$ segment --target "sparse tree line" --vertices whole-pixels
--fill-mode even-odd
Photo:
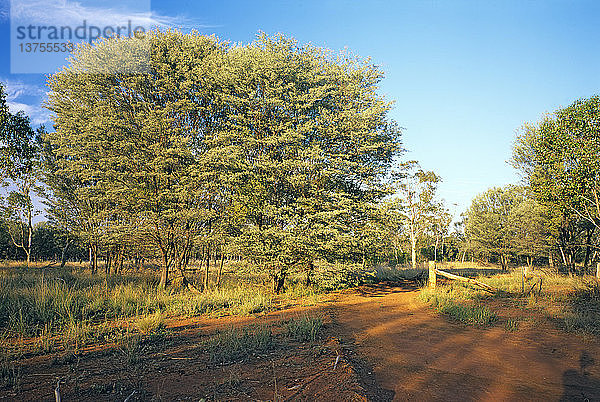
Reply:
[[[594,96],[588,99],[581,99],[544,117],[537,124],[526,124],[520,131],[514,144],[512,163],[522,173],[523,185],[491,189],[476,198],[465,215],[465,248],[476,258],[492,259],[506,266],[509,262],[548,265],[558,268],[568,273],[589,273],[600,260],[600,197],[600,97]]]
[[[416,266],[421,260],[457,260],[480,259],[507,266],[515,263],[552,263],[574,273],[577,264],[587,266],[598,259],[598,119],[597,98],[579,102],[532,126],[525,126],[516,142],[513,163],[523,171],[526,185],[492,189],[474,199],[463,220],[450,230],[452,217],[436,193],[440,177],[419,167],[418,162],[402,162],[401,129],[387,116],[392,106],[377,91],[383,74],[374,64],[346,53],[336,54],[283,37],[261,35],[249,46],[232,45],[208,36],[167,31],[149,35],[150,64],[146,72],[97,73],[92,67],[100,63],[122,65],[131,61],[120,57],[119,46],[128,46],[128,42],[110,40],[76,49],[69,65],[49,78],[48,109],[54,113],[54,131],[32,130],[26,115],[9,113],[4,95],[0,96],[2,179],[8,190],[3,198],[0,258],[47,259],[89,259],[91,271],[120,272],[125,264],[139,266],[146,260],[160,263],[160,287],[164,287],[176,276],[184,275],[191,261],[205,268],[201,288],[209,285],[209,266],[218,266],[219,281],[225,259],[244,259],[257,271],[271,278],[274,291],[281,291],[291,274],[302,274],[310,284],[316,261]],[[40,194],[46,205],[47,223],[33,226],[33,193]]]

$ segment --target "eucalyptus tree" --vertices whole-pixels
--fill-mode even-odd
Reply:
[[[480,194],[473,199],[471,205],[466,213],[467,218],[465,232],[467,237],[474,248],[485,255],[496,257],[500,263],[503,270],[506,270],[511,257],[515,252],[513,241],[514,237],[513,229],[515,225],[511,225],[511,218],[514,209],[523,203],[525,199],[525,193],[523,188],[515,186],[508,186],[504,188],[492,188]]]
[[[508,218],[508,228],[511,238],[511,243],[514,253],[525,258],[530,267],[533,263],[533,259],[547,257],[550,250],[551,225],[545,210],[541,205],[531,198],[527,197],[510,211]]]
[[[33,218],[36,212],[33,202],[33,195],[37,190],[40,171],[40,159],[39,138],[44,130],[43,126],[34,131],[28,117],[22,112],[10,113],[6,104],[4,89],[0,84],[0,185],[5,186],[9,189],[5,198],[2,202],[2,215],[7,225],[11,240],[15,246],[25,252],[27,265],[30,266],[32,245],[33,227]]]
[[[440,212],[444,210],[442,202],[436,198],[437,186],[442,179],[431,171],[424,171],[416,162],[411,161],[401,167],[394,180],[395,196],[389,200],[391,210],[400,217],[406,235],[409,243],[412,267],[417,268],[417,249],[424,239],[427,233],[433,231],[435,226],[440,223],[436,220],[441,216]]]

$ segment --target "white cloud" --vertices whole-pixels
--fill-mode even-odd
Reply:
[[[192,27],[193,21],[183,16],[170,16],[160,15],[150,10],[150,1],[115,1],[111,4],[103,1],[102,6],[88,4],[84,5],[80,2],[63,0],[11,0],[11,18],[20,21],[29,21],[36,24],[80,26],[85,20],[88,25],[105,26],[119,26],[131,21],[134,27],[139,25],[149,29],[155,27],[161,28],[178,27],[185,29]],[[200,26],[193,24],[200,28],[208,26]]]
[[[4,88],[6,93],[7,101],[13,101],[22,96],[35,96],[37,97],[46,95],[46,91],[38,86],[24,83],[20,81],[18,81],[7,79],[9,80],[1,80],[4,84]]]
[[[50,118],[50,114],[48,110],[40,106],[34,105],[30,105],[18,102],[11,101],[7,101],[7,104],[11,113],[16,113],[19,111],[23,111],[25,115],[29,117],[32,125],[36,126],[41,125],[49,125],[51,122]]]
[[[30,119],[33,125],[48,125],[51,123],[50,118],[50,112],[41,106],[41,100],[46,96],[46,91],[41,87],[14,80],[2,80],[6,96],[7,105],[12,114],[22,110]],[[21,98],[25,97],[30,98],[34,102],[27,102]]]
[[[0,21],[4,21],[8,20],[9,16],[9,1],[7,0],[0,0]]]

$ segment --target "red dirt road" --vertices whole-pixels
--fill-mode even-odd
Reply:
[[[60,354],[32,357],[21,362],[22,382],[18,390],[0,390],[0,400],[41,401],[54,399],[53,390],[60,377],[63,400],[122,401],[129,395],[131,400],[206,400],[342,401],[441,400],[445,401],[600,400],[600,341],[596,338],[578,336],[560,331],[546,317],[534,317],[522,322],[518,330],[509,333],[501,323],[490,328],[472,328],[440,316],[417,299],[417,289],[407,284],[368,286],[334,295],[331,301],[312,307],[287,309],[257,317],[229,317],[210,319],[170,320],[172,335],[163,345],[149,345],[140,355],[139,362],[132,365],[126,361],[122,349],[100,345],[67,360]],[[278,347],[264,354],[253,354],[244,360],[220,364],[210,363],[202,344],[217,328],[269,322],[281,332],[281,321],[304,311],[320,311],[325,317],[325,341],[315,345],[298,343],[278,336]],[[522,309],[498,307],[500,315],[522,313]],[[340,363],[333,369],[337,355]]]

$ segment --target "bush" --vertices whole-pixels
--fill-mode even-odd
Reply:
[[[338,263],[332,264],[320,262],[315,268],[313,279],[319,289],[325,291],[329,291],[356,287],[372,281],[375,277],[375,273],[370,271],[365,271],[361,265],[357,264],[344,264]]]

